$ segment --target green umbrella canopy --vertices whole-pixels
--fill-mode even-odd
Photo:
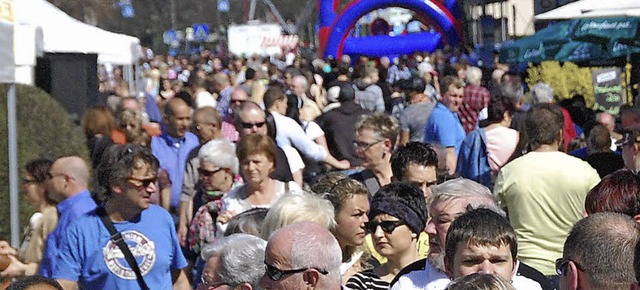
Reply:
[[[640,18],[628,17],[620,18],[605,18],[579,19],[574,27],[572,38],[579,41],[596,42],[607,44],[613,40],[618,40],[632,44],[639,41],[638,36],[638,30],[640,22]]]
[[[561,50],[564,44],[571,41],[570,37],[573,26],[577,20],[569,20],[552,24],[530,36],[522,38],[518,40],[505,42],[501,46],[499,52],[501,62],[512,63],[540,62],[546,60],[552,60],[557,53]]]
[[[500,61],[507,63],[521,63],[532,62],[536,63],[549,60],[580,62],[609,61],[623,58],[632,53],[640,53],[640,18],[628,17],[612,18],[577,19],[564,21],[552,24],[532,35],[518,40],[505,42],[500,49]]]
[[[614,58],[626,56],[627,54],[640,52],[640,40],[639,36],[640,22],[640,18],[636,17],[617,17],[615,18],[603,18],[581,19],[577,22],[573,32],[572,38],[576,40],[601,44],[607,47],[608,58]]]

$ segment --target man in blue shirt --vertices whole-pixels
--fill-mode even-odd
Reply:
[[[77,156],[61,157],[55,161],[52,166],[49,173],[48,190],[50,198],[58,202],[57,208],[59,216],[58,222],[56,227],[48,236],[46,240],[45,249],[39,269],[39,276],[52,277],[52,272],[59,260],[60,252],[60,241],[66,233],[71,223],[84,214],[96,208],[96,204],[87,188],[89,180],[89,171],[87,165],[84,160]]]
[[[52,276],[66,289],[140,289],[143,282],[150,289],[191,289],[183,269],[187,264],[179,245],[173,221],[170,215],[161,207],[151,204],[151,195],[155,192],[159,163],[148,148],[133,144],[113,146],[106,151],[101,164],[96,171],[96,188],[105,201],[103,206],[80,217],[68,227],[67,231],[60,241],[60,257]],[[137,263],[137,269],[131,266],[124,253],[125,246],[131,252],[133,263]],[[112,224],[121,237],[115,238],[108,230],[106,224]],[[124,245],[117,245],[120,239],[124,241]],[[137,270],[141,277],[140,281],[137,277]]]
[[[151,147],[154,156],[159,160],[161,168],[167,171],[171,184],[171,192],[169,196],[161,194],[161,204],[164,208],[177,215],[177,211],[179,203],[184,173],[189,152],[199,145],[198,139],[193,133],[189,132],[191,125],[191,119],[192,109],[182,99],[176,98],[172,98],[167,104],[165,108],[164,124],[162,130],[162,134],[152,138]]]
[[[426,124],[424,136],[424,143],[429,143],[440,149],[439,156],[445,156],[445,162],[439,163],[445,165],[450,175],[456,173],[457,155],[461,145],[466,135],[457,114],[462,104],[464,93],[464,83],[459,78],[451,76],[446,76],[441,80],[442,98],[434,108]]]

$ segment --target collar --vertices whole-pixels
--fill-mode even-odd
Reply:
[[[162,129],[162,133],[160,136],[166,143],[168,145],[174,147],[179,147],[184,143],[186,139],[185,137],[179,138],[175,138],[169,135],[164,127]]]
[[[84,190],[79,192],[70,197],[67,198],[58,204],[56,207],[60,215],[62,215],[71,208],[74,204],[83,199],[91,199],[91,195],[89,191],[86,189]]]

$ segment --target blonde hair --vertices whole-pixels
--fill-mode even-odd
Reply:
[[[261,234],[264,239],[268,240],[272,233],[279,229],[291,224],[304,221],[309,221],[317,223],[323,226],[330,231],[334,229],[336,225],[334,214],[334,209],[331,203],[327,200],[315,194],[307,192],[301,192],[299,193],[288,193],[279,198],[276,202],[269,210],[263,222]]]

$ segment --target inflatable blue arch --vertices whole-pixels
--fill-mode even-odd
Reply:
[[[400,54],[409,54],[415,51],[433,51],[443,44],[457,45],[462,41],[460,25],[457,19],[461,19],[461,11],[456,0],[355,0],[349,3],[341,12],[337,12],[339,0],[318,0],[319,16],[319,35],[321,46],[320,52],[325,57],[339,57],[343,54],[377,56]],[[349,33],[360,18],[372,11],[389,7],[399,7],[415,11],[415,18],[424,23],[432,25],[437,32],[424,32],[392,37],[388,36],[348,37]]]

